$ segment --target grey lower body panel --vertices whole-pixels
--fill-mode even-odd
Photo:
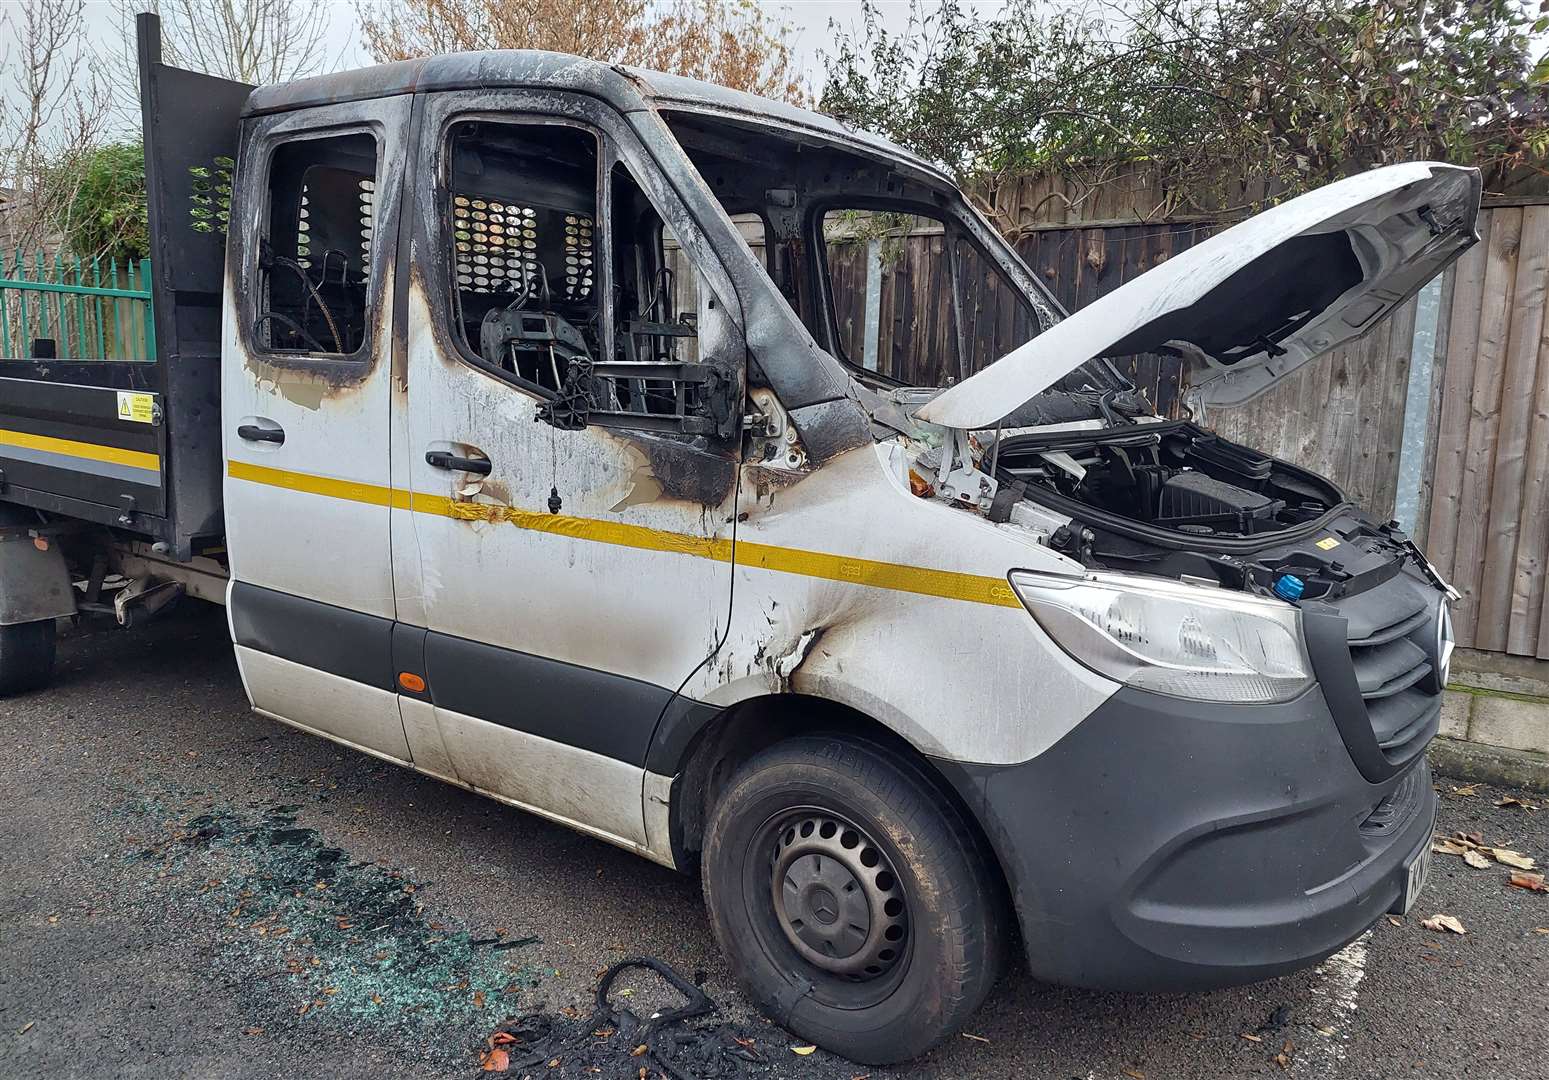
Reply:
[[[653,737],[664,714],[673,719],[672,730],[683,731],[682,717],[697,705],[667,689],[624,676],[485,644],[240,581],[232,585],[228,601],[236,644],[385,691],[403,694],[475,718],[644,768],[653,746]],[[419,675],[427,682],[424,692],[405,691],[396,681],[399,670]]]
[[[1182,701],[1131,689],[1122,689],[1049,751],[1019,766],[986,766],[936,762],[981,820],[1010,881],[1032,973],[1051,982],[1094,988],[1152,992],[1208,989],[1269,978],[1315,963],[1356,938],[1402,898],[1410,862],[1429,845],[1437,806],[1424,759],[1380,784],[1369,783],[1357,770],[1317,687],[1288,704],[1231,706]]]

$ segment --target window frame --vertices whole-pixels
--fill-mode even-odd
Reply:
[[[259,165],[249,186],[256,203],[255,230],[243,253],[243,267],[251,284],[240,304],[243,312],[239,328],[243,345],[250,355],[272,365],[308,368],[324,372],[346,366],[351,373],[367,365],[376,347],[375,332],[384,297],[382,258],[383,215],[387,134],[383,120],[356,119],[292,129],[280,126],[259,135]],[[281,147],[360,134],[371,136],[375,150],[372,211],[373,253],[368,273],[364,309],[364,323],[360,345],[351,353],[318,352],[310,350],[276,350],[261,340],[257,332],[257,320],[261,313],[263,273],[258,263],[262,243],[270,237],[273,206],[271,177],[275,154]]]
[[[434,208],[430,240],[439,291],[436,319],[438,335],[461,361],[546,403],[557,399],[557,393],[489,362],[471,348],[456,314],[456,261],[451,244],[454,240],[451,140],[454,129],[465,122],[495,123],[512,127],[564,127],[589,133],[597,143],[596,166],[592,188],[594,200],[593,228],[594,292],[600,299],[599,348],[607,355],[612,343],[611,215],[605,216],[605,178],[610,141],[599,127],[581,120],[533,111],[478,108],[451,111],[442,119],[436,139],[432,189]],[[601,227],[607,220],[611,227]]]
[[[452,274],[448,219],[450,164],[447,152],[449,132],[459,122],[479,119],[509,123],[566,124],[591,131],[599,140],[598,181],[600,185],[594,256],[598,261],[598,283],[604,307],[601,362],[611,360],[615,351],[613,213],[610,178],[613,165],[623,165],[664,224],[675,230],[698,274],[738,332],[740,362],[735,375],[739,386],[745,386],[747,355],[742,318],[742,300],[721,253],[682,187],[696,177],[678,174],[661,160],[662,151],[626,116],[598,99],[579,93],[513,88],[432,91],[419,96],[421,139],[414,156],[419,165],[408,193],[412,200],[429,198],[431,209],[416,216],[415,243],[425,245],[414,276],[426,288],[430,333],[442,353],[542,404],[555,400],[554,393],[491,365],[469,352],[453,329]],[[666,437],[678,437],[653,426],[612,423],[604,426]],[[686,239],[683,228],[693,230]]]

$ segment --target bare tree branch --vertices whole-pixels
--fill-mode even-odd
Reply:
[[[73,196],[70,170],[50,168],[56,163],[74,158],[101,143],[108,113],[108,91],[87,60],[84,48],[84,0],[16,0],[0,16],[0,110],[0,184],[5,205],[0,210],[0,251],[37,250],[54,247],[53,221]]]

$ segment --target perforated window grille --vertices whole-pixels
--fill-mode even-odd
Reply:
[[[297,232],[296,237],[296,261],[305,268],[310,266],[309,254],[310,250],[310,222],[309,193],[307,185],[303,184],[299,202]]]
[[[474,196],[454,194],[452,200],[456,276],[460,290],[477,293],[516,292],[537,285],[539,278],[539,232],[541,219],[549,229],[563,221],[565,264],[562,281],[550,280],[550,288],[561,288],[567,300],[586,300],[593,291],[593,220],[587,215],[558,213]]]
[[[369,274],[374,233],[374,180],[362,177],[357,183],[360,242],[363,275]],[[303,184],[299,205],[296,240],[297,244],[296,260],[304,267],[310,267],[310,206],[308,185]]]
[[[585,215],[567,214],[565,218],[565,291],[568,299],[579,300],[589,297],[593,287],[593,220]]]
[[[374,234],[374,181],[369,178],[361,178],[358,184],[362,265],[363,274],[369,274],[371,263]]]
[[[453,217],[457,282],[463,291],[482,293],[520,291],[536,280],[538,263],[536,213],[532,208],[461,195],[453,195]]]

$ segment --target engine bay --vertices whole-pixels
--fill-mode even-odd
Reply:
[[[1069,513],[1072,504],[1140,524],[1199,538],[1237,539],[1264,536],[1316,520],[1344,501],[1343,493],[1323,478],[1228,441],[1188,423],[1163,423],[1077,433],[1012,435],[991,450],[999,480],[1023,486],[1032,497]]]
[[[1028,519],[1029,502],[1067,519],[1061,528],[1039,513],[1033,526],[1046,529],[1046,543],[1091,568],[1150,573],[1288,599],[1327,599],[1370,588],[1410,561],[1434,575],[1412,543],[1392,526],[1370,520],[1330,480],[1225,439],[1190,422],[1164,422],[1078,432],[1017,434],[989,447],[982,460],[994,473],[1001,492],[1014,492],[1018,501],[1006,520]]]

